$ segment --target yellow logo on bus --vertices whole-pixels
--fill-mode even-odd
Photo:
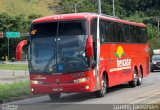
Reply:
[[[118,58],[122,58],[122,57],[125,53],[123,47],[122,46],[118,46],[117,51],[116,50],[115,54]]]

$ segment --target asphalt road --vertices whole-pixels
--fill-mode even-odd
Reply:
[[[62,94],[62,96],[60,100],[55,101],[51,101],[47,95],[46,95],[39,97],[33,98],[17,101],[11,102],[7,104],[10,104],[19,105],[19,109],[25,110],[40,109],[51,110],[49,109],[64,110],[69,110],[66,108],[72,108],[78,110],[76,109],[82,110],[83,108],[84,107],[88,109],[88,110],[95,109],[102,109],[109,110],[107,109],[113,110],[115,109],[113,104],[151,104],[158,101],[160,102],[160,73],[159,71],[149,74],[151,75],[143,79],[143,84],[134,88],[132,88],[127,84],[123,84],[119,86],[113,87],[109,90],[105,97],[100,98],[96,98],[93,94],[89,93],[77,94]]]

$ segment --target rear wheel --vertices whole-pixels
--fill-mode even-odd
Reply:
[[[105,76],[104,75],[101,82],[102,88],[102,89],[95,92],[96,97],[104,97],[107,91],[108,86],[108,82]]]
[[[136,87],[137,85],[138,77],[138,73],[136,69],[134,69],[134,77],[133,81],[130,81],[129,84],[131,87]]]
[[[56,100],[60,99],[61,93],[56,93],[54,94],[49,94],[50,99],[52,100]]]
[[[137,86],[140,86],[142,83],[142,69],[140,69],[139,76],[138,77]]]

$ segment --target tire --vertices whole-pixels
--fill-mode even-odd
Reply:
[[[105,76],[104,75],[101,83],[102,87],[102,89],[95,92],[96,97],[101,98],[99,97],[104,97],[107,91],[108,86],[108,82]]]
[[[140,86],[142,83],[142,77],[143,79],[142,74],[142,69],[140,69],[140,70],[137,82],[137,86]]]
[[[56,93],[54,94],[49,94],[50,99],[52,100],[56,100],[60,99],[61,93]]]
[[[129,84],[131,87],[136,87],[137,85],[138,77],[138,73],[136,69],[134,69],[134,77],[133,81],[130,81]]]
[[[152,70],[151,68],[151,72],[154,72],[153,68]]]

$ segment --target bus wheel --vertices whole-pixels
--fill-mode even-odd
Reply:
[[[140,86],[142,83],[142,69],[140,69],[139,78],[138,76],[137,86]]]
[[[107,91],[108,84],[105,76],[104,75],[101,83],[102,87],[102,89],[95,92],[96,97],[104,97]]]
[[[134,77],[133,81],[130,81],[129,84],[131,87],[136,87],[137,85],[138,77],[137,73],[138,74],[137,70],[135,68],[134,71]]]
[[[61,93],[56,93],[54,94],[49,94],[50,99],[52,100],[56,100],[60,99]]]

